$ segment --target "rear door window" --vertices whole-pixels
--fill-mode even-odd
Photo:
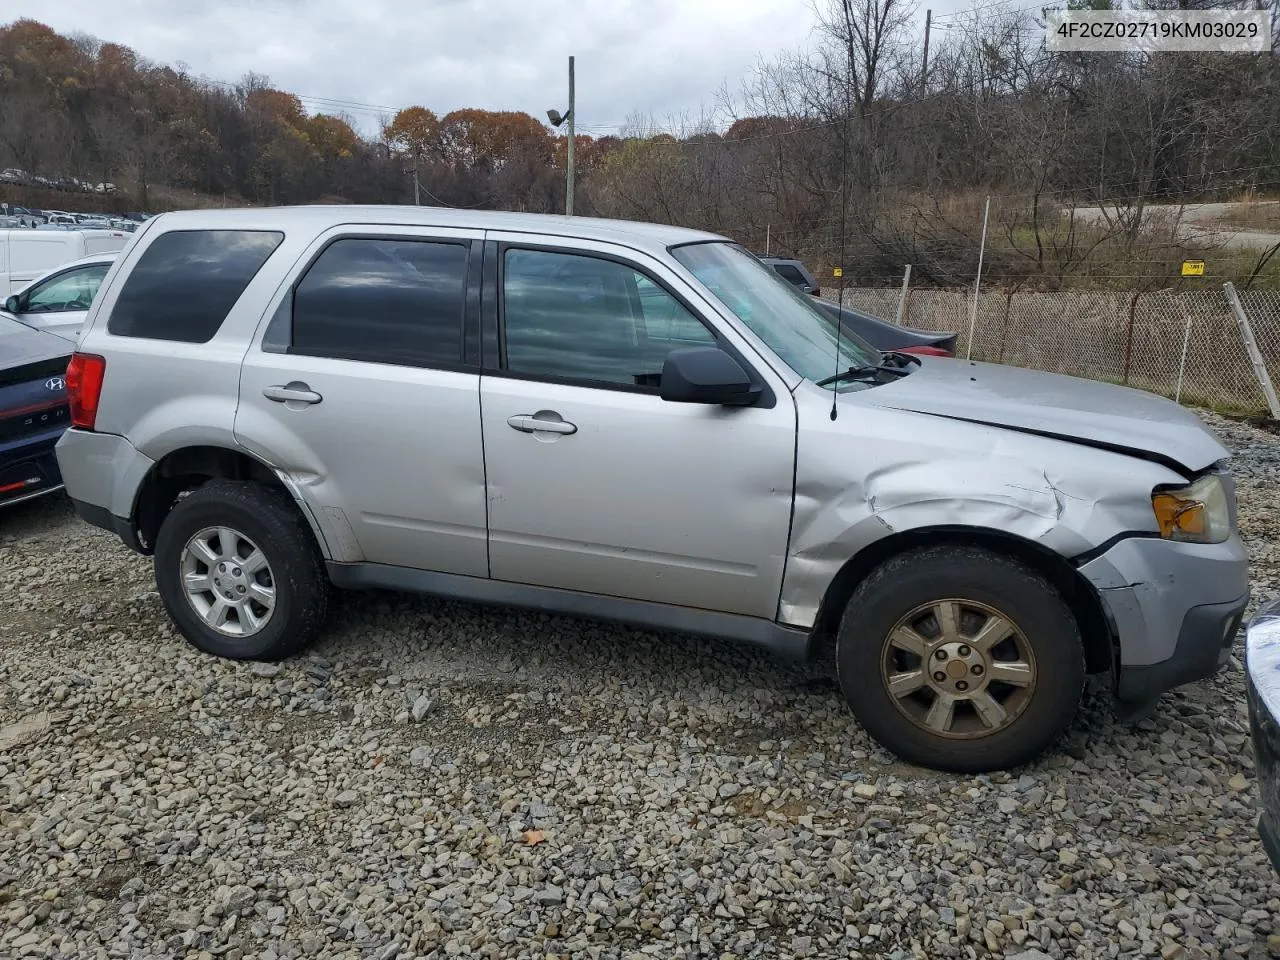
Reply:
[[[463,362],[463,333],[469,242],[416,239],[347,237],[332,242],[316,259],[293,291],[291,332],[288,337],[288,353],[419,367],[451,367]]]
[[[107,329],[111,335],[196,343],[206,342],[214,336],[254,276],[283,240],[283,232],[246,230],[176,230],[162,235],[149,245],[127,277],[110,316]]]

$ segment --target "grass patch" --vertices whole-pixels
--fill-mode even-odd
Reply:
[[[1280,233],[1280,201],[1257,201],[1239,204],[1236,208],[1216,218],[1217,222],[1241,229]]]

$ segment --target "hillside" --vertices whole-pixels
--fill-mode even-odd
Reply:
[[[1229,207],[1191,229],[1167,215],[1179,205],[1272,196],[1280,189],[1280,61],[1275,56],[1048,54],[1042,49],[1043,22],[1029,10],[977,7],[967,22],[939,37],[923,77],[900,0],[886,0],[895,13],[874,29],[897,52],[892,60],[863,61],[864,37],[820,1],[820,26],[813,47],[764,64],[718,97],[719,124],[669,132],[638,122],[610,137],[578,137],[575,212],[682,224],[726,233],[756,250],[803,257],[821,271],[842,263],[857,283],[894,283],[910,263],[914,284],[954,286],[973,282],[986,200],[992,198],[983,277],[1014,288],[1157,285],[1175,280],[1182,259],[1203,258],[1213,265],[1202,282],[1277,282],[1277,254],[1260,238],[1232,240],[1229,235],[1267,230],[1231,219],[1261,216],[1254,206]],[[566,139],[526,112],[459,109],[439,115],[427,105],[410,105],[385,118],[376,137],[362,137],[343,116],[307,113],[298,97],[253,74],[232,85],[203,81],[109,41],[64,36],[31,19],[0,26],[0,168],[116,183],[121,192],[88,198],[94,209],[159,211],[172,207],[353,201],[559,212],[564,206]],[[30,187],[0,186],[0,199],[43,207],[66,205]]]

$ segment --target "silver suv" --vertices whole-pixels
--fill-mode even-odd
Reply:
[[[159,594],[179,631],[199,648],[225,658],[280,659],[304,648],[323,631],[330,588],[379,587],[498,602],[741,640],[797,660],[833,658],[845,698],[865,728],[903,759],[938,768],[972,772],[1027,762],[1055,741],[1076,714],[1086,673],[1107,673],[1120,701],[1145,703],[1172,686],[1212,675],[1225,661],[1247,600],[1248,580],[1225,449],[1193,414],[1159,397],[1115,386],[956,359],[886,354],[836,333],[829,318],[755,257],[723,237],[665,226],[581,218],[399,207],[318,207],[169,213],[148,221],[109,271],[92,306],[67,377],[73,420],[55,452],[78,514],[153,558]]]

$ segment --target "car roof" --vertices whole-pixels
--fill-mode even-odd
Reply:
[[[581,239],[598,240],[654,249],[685,243],[729,239],[721,235],[674,226],[625,220],[545,214],[468,210],[427,206],[323,204],[256,208],[175,211],[157,215],[149,232],[177,229],[287,229],[294,227],[318,234],[332,227],[348,224],[365,224],[407,226],[431,226],[513,232],[530,232]]]
[[[111,263],[116,259],[120,251],[107,251],[72,260],[50,269],[49,273],[58,272],[72,267],[105,263]]]

